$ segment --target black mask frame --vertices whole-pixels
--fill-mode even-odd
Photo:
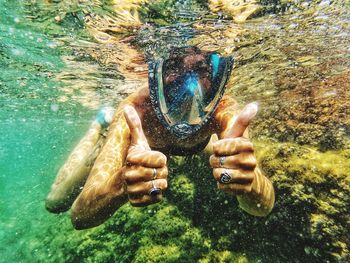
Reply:
[[[148,62],[149,70],[149,86],[151,103],[154,110],[158,118],[164,127],[169,131],[176,136],[181,139],[185,139],[194,134],[204,126],[209,120],[216,109],[225,91],[226,85],[229,79],[233,67],[234,61],[233,57],[221,57],[218,53],[214,52],[208,53],[210,55],[214,54],[219,56],[219,63],[217,72],[218,78],[212,81],[214,82],[210,85],[220,85],[217,88],[217,95],[216,93],[214,104],[211,110],[205,116],[199,124],[190,124],[186,122],[179,123],[175,124],[171,124],[164,115],[161,109],[158,87],[159,83],[163,84],[163,63],[170,57],[164,58],[160,58],[156,60],[152,61],[152,60]]]

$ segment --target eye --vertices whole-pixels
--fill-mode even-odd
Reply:
[[[167,74],[165,78],[165,84],[167,84],[174,81],[177,77],[179,75],[175,72],[171,72]]]

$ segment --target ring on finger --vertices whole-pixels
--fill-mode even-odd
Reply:
[[[153,180],[156,179],[157,175],[157,169],[155,168],[153,168],[153,175],[152,176]]]
[[[229,172],[225,169],[223,173],[221,173],[220,178],[220,183],[224,184],[228,184],[231,183],[232,179],[232,178]]]
[[[152,188],[150,189],[149,194],[151,197],[157,196],[157,195],[162,193],[162,190],[158,187],[155,186],[154,181],[155,180],[150,181],[152,182]]]
[[[220,167],[224,167],[224,165],[226,157],[225,156],[221,156],[219,159],[219,165]]]

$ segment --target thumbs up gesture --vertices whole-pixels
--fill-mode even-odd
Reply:
[[[129,201],[134,206],[143,206],[161,201],[162,193],[167,187],[167,180],[168,170],[166,165],[167,159],[165,155],[158,151],[152,151],[143,132],[141,121],[135,109],[131,106],[125,106],[124,111],[124,116],[130,129],[131,143],[127,153],[125,173],[124,173]]]
[[[256,165],[256,160],[253,151],[253,146],[248,138],[243,137],[243,135],[250,122],[254,117],[258,111],[258,107],[256,103],[250,103],[242,110],[230,128],[229,126],[224,132],[223,138],[213,144],[213,150],[214,154],[210,157],[210,164],[213,169],[213,174],[218,183],[218,187],[223,191],[239,195],[251,192],[255,175],[254,172]]]

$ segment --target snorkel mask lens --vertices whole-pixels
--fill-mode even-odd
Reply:
[[[153,107],[156,112],[158,117],[165,127],[171,132],[181,138],[185,138],[199,130],[209,119],[212,115],[218,104],[224,92],[226,84],[232,69],[233,61],[233,57],[222,57],[216,53],[205,53],[195,48],[187,48],[183,54],[172,54],[169,58],[150,63],[149,78],[151,99]]]

